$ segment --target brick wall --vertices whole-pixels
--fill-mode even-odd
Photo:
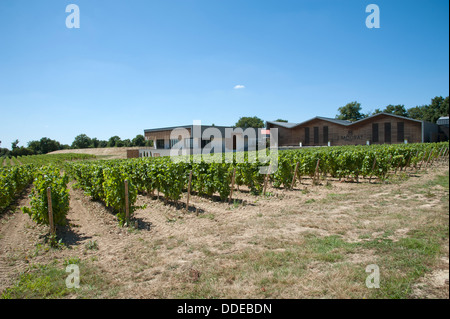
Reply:
[[[138,158],[139,156],[139,149],[130,149],[132,150],[127,150],[127,156],[128,160],[130,158]]]
[[[284,128],[273,124],[269,124],[269,128],[271,127],[278,128],[278,132],[279,146],[298,146],[300,142],[305,146],[324,146],[328,145],[328,141],[333,145],[364,145],[368,141],[372,144],[383,144],[387,143],[392,144],[404,143],[405,138],[410,143],[418,143],[422,142],[422,123],[405,119],[384,115],[380,115],[370,119],[353,125],[347,126],[337,124],[319,119],[315,119],[304,124],[290,129]],[[373,123],[378,124],[378,141],[374,142],[373,129]],[[389,130],[386,124],[390,125],[390,142],[385,139],[386,130]],[[397,134],[399,125],[403,125],[403,137]],[[306,138],[306,132],[309,128],[309,139]],[[328,138],[326,138],[326,130],[328,130]],[[315,133],[319,134],[315,139]]]

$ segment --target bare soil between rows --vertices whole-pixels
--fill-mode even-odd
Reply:
[[[301,270],[291,264],[291,249],[299,249],[312,236],[319,238],[338,236],[350,244],[383,235],[394,241],[408,236],[408,232],[427,222],[431,215],[446,215],[448,224],[448,191],[437,186],[432,189],[433,197],[416,190],[416,185],[422,185],[449,171],[448,164],[442,163],[417,174],[413,174],[407,179],[393,183],[351,183],[334,180],[321,181],[322,185],[313,186],[309,180],[291,190],[269,188],[266,196],[254,196],[244,188],[234,192],[232,203],[191,195],[189,211],[185,212],[186,193],[178,204],[168,203],[154,197],[139,195],[137,205],[146,207],[135,212],[132,228],[120,227],[116,218],[101,202],[93,201],[70,183],[70,210],[68,214],[69,227],[58,227],[57,235],[65,247],[61,249],[48,248],[48,227],[35,224],[28,215],[23,214],[19,208],[30,204],[26,193],[17,201],[17,208],[0,215],[0,294],[15,283],[21,274],[30,272],[32,264],[55,264],[62,265],[64,261],[75,257],[92,265],[107,282],[97,298],[277,298],[349,298],[371,296],[363,281],[343,285],[336,276],[356,265],[362,269],[375,261],[374,251],[367,250],[349,253],[338,259],[303,259]],[[417,281],[409,298],[448,298],[448,238],[443,242],[444,252],[434,269]],[[290,265],[280,281],[276,269],[286,267],[285,262]],[[88,248],[95,241],[96,249]]]

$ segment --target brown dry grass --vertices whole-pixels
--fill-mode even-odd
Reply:
[[[77,257],[98,271],[95,276],[101,277],[95,296],[102,298],[406,298],[448,298],[448,288],[443,281],[448,275],[448,188],[434,181],[440,176],[448,176],[448,166],[439,164],[425,172],[406,178],[400,174],[389,183],[344,183],[329,181],[328,186],[299,185],[292,191],[270,188],[268,196],[253,196],[243,189],[234,193],[236,202],[229,204],[191,195],[189,213],[184,213],[183,205],[165,204],[159,200],[145,196],[138,196],[138,205],[147,205],[146,209],[135,211],[138,228],[120,228],[114,216],[100,203],[91,201],[79,190],[71,190],[70,227],[57,233],[68,249],[41,249],[46,228],[32,224],[28,217],[18,212],[5,215],[0,226],[0,263],[3,273],[16,278],[23,262],[62,265],[66,259]],[[366,266],[374,263],[380,266],[382,287],[377,292],[365,286]],[[0,278],[0,291],[11,286],[12,280],[5,280],[3,274]],[[413,245],[422,245],[431,252],[423,255]],[[411,274],[418,270],[425,275],[417,279]],[[95,242],[98,249],[87,249],[89,242]],[[406,287],[407,295],[399,293]],[[425,238],[429,232],[435,237]]]
[[[111,148],[97,148],[79,149],[75,149],[61,150],[49,153],[50,154],[73,153],[94,155],[100,157],[104,157],[107,159],[123,159],[127,158],[127,149],[140,149],[143,147],[113,147]]]

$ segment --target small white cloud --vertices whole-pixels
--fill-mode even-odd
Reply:
[[[243,89],[246,87],[243,85],[238,85],[234,86],[234,89]]]

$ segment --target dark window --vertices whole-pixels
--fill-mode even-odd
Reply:
[[[165,145],[165,143],[164,139],[158,139],[156,145],[157,149],[164,149]]]
[[[323,129],[323,143],[327,144],[329,139],[328,138],[328,126],[324,126]]]
[[[185,147],[191,149],[193,148],[193,138],[188,138],[190,139],[186,139],[184,140],[185,144]]]
[[[211,142],[211,140],[207,140],[203,139],[201,141],[201,147],[202,149],[206,147],[205,146]]]
[[[319,127],[314,127],[314,144],[317,145],[319,144]]]
[[[384,133],[385,139],[384,138],[386,144],[387,143],[391,143],[391,123],[385,123],[384,127],[385,129]]]
[[[397,125],[397,141],[399,142],[403,142],[404,140],[404,122],[398,122]]]
[[[237,139],[236,135],[233,135],[233,150],[236,150],[237,146]]]
[[[377,123],[373,123],[372,126],[372,142],[379,142],[379,127]]]
[[[310,131],[309,127],[305,127],[305,145],[308,145],[310,141]]]

